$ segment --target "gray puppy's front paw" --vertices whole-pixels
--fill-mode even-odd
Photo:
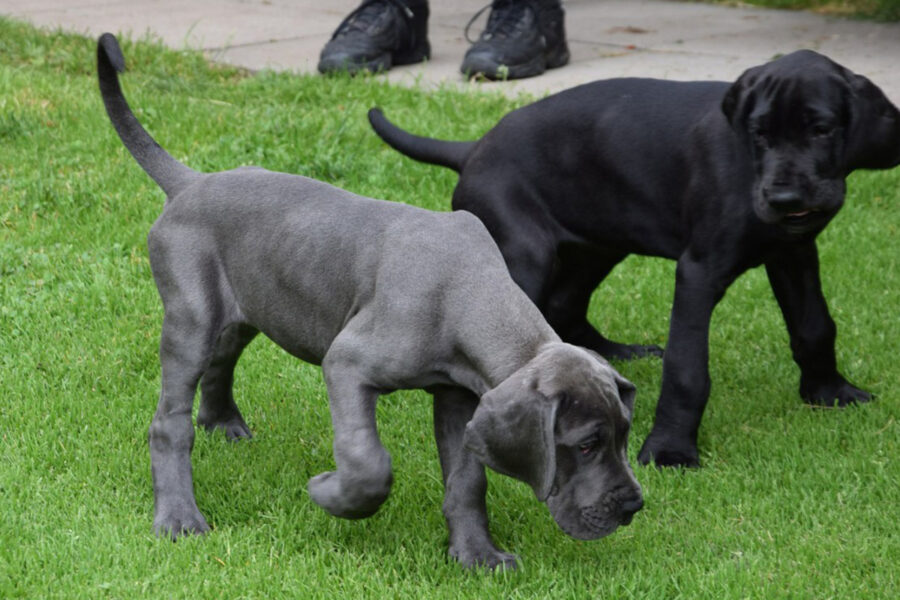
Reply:
[[[204,534],[208,532],[210,528],[202,514],[196,509],[179,510],[175,509],[161,510],[154,520],[153,529],[158,537],[167,537],[174,541],[187,535]]]
[[[518,559],[516,555],[501,551],[489,543],[474,543],[470,542],[465,544],[451,544],[449,551],[450,556],[457,560],[465,568],[485,568],[489,570],[516,570],[518,566]]]
[[[367,518],[375,513],[387,497],[387,493],[379,491],[362,489],[366,486],[357,486],[357,490],[343,484],[339,472],[333,471],[322,473],[311,478],[308,483],[308,491],[313,501],[333,516],[349,519],[356,519]]]

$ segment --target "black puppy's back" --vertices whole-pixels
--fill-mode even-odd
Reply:
[[[668,124],[676,126],[680,116],[685,123],[701,116],[713,106],[720,104],[730,84],[718,81],[674,81],[646,78],[616,78],[586,83],[550,96],[511,112],[497,124],[518,113],[528,115],[533,112],[542,114],[544,119],[551,120],[579,117],[586,122],[603,118],[604,113],[627,108],[628,114],[617,114],[621,123],[627,123],[621,117],[634,121],[642,116],[664,118]],[[679,111],[671,111],[673,103],[679,106]]]
[[[715,137],[719,149],[732,147],[733,134],[719,106],[730,84],[722,82],[673,82],[649,79],[626,78],[598,81],[573,88],[509,113],[477,143],[465,161],[465,168],[454,196],[454,208],[472,211],[487,222],[507,220],[504,214],[493,215],[512,199],[520,221],[524,215],[550,213],[566,237],[602,239],[606,245],[626,252],[675,257],[683,250],[684,199],[689,190],[697,161],[705,158],[708,137]],[[646,235],[648,214],[658,215],[652,236]],[[510,189],[510,182],[524,179],[520,193]],[[493,181],[503,181],[504,190],[490,190]]]

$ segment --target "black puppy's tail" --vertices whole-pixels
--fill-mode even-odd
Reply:
[[[176,160],[170,155],[153,139],[136,119],[122,93],[117,74],[125,70],[124,58],[115,36],[105,32],[98,40],[97,58],[99,85],[108,116],[125,146],[148,175],[171,197],[200,175]]]
[[[389,145],[400,152],[418,161],[444,166],[460,172],[473,148],[478,142],[446,141],[413,135],[401,129],[389,121],[378,108],[373,108],[367,113],[371,125],[377,134]]]

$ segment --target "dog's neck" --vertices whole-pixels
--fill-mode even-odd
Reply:
[[[462,318],[459,330],[458,348],[466,358],[462,363],[467,365],[457,376],[462,379],[459,383],[481,396],[498,385],[537,356],[547,344],[562,341],[537,309],[524,294],[515,294],[515,301],[499,305],[495,302],[474,302],[469,306],[476,307],[477,315],[470,312]]]

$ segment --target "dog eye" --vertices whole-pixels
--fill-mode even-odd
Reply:
[[[578,445],[578,449],[582,456],[588,456],[594,453],[599,448],[600,444],[600,440],[596,438],[582,443]]]
[[[755,142],[762,145],[768,145],[768,132],[764,129],[759,128],[752,131],[752,135]]]
[[[832,135],[834,131],[833,127],[829,125],[824,124],[815,125],[812,129],[812,134],[817,137],[828,137]]]

